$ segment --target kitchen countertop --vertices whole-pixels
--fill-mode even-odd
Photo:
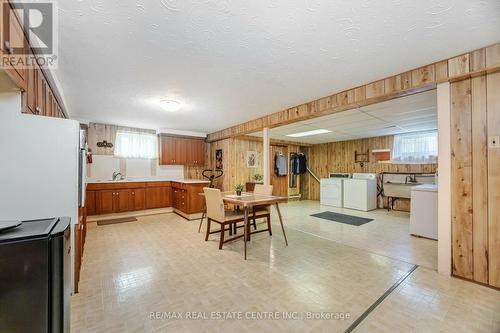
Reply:
[[[116,180],[114,181],[110,179],[96,179],[88,178],[86,183],[114,183],[135,182],[147,182],[164,181],[168,181],[188,184],[211,183],[207,180],[195,179],[175,179],[163,177],[142,177],[140,178],[126,178],[122,180]]]

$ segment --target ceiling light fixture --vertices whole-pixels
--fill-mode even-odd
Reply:
[[[315,130],[314,130],[302,132],[290,134],[288,134],[285,136],[292,137],[303,137],[316,135],[333,132],[331,130],[323,129],[317,129]]]
[[[178,101],[165,99],[166,100],[161,100],[160,103],[163,109],[167,110],[165,111],[173,112],[178,111],[181,107],[181,103],[179,102]]]

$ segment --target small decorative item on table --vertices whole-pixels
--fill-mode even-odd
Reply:
[[[237,196],[241,196],[244,186],[240,183],[236,185],[235,188],[235,189]]]

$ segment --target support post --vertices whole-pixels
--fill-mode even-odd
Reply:
[[[265,185],[270,185],[270,129],[268,128],[264,128],[263,131],[263,180]]]
[[[450,104],[450,85],[448,81],[437,86],[437,107],[438,129],[438,230],[438,273],[449,276],[451,275],[452,261],[451,255],[452,251],[451,222],[452,218],[451,213],[451,131]]]

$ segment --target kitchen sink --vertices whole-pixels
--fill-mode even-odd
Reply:
[[[126,178],[125,178],[123,179],[115,179],[117,180],[109,179],[93,179],[92,182],[121,182],[130,180]]]

